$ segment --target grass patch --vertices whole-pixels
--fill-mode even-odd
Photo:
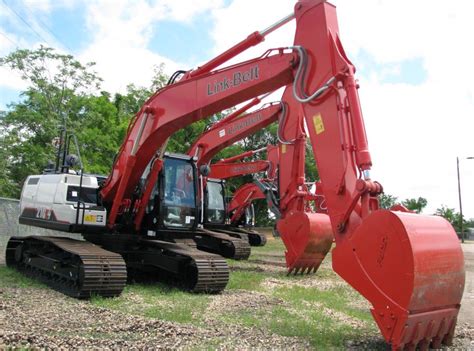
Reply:
[[[344,287],[338,287],[322,291],[315,288],[308,288],[296,286],[291,287],[283,287],[276,289],[274,295],[291,303],[295,307],[303,310],[312,305],[310,304],[316,305],[320,304],[332,310],[344,313],[348,316],[365,322],[371,322],[372,318],[369,310],[365,311],[352,307],[350,304],[352,298],[362,298],[359,296],[354,296],[350,288]]]
[[[343,347],[346,341],[360,338],[368,330],[359,328],[355,329],[351,326],[342,324],[325,315],[323,311],[316,309],[296,309],[291,306],[276,306],[266,311],[265,310],[253,311],[245,310],[231,313],[221,317],[224,322],[228,324],[235,324],[235,321],[242,325],[250,327],[255,326],[265,329],[282,336],[303,338],[308,341],[314,347],[318,349],[332,348],[336,347],[338,348]]]
[[[326,291],[320,291],[314,288],[309,288],[295,286],[277,288],[272,292],[272,296],[285,302],[279,305],[261,309],[256,311],[252,310],[245,310],[235,311],[219,317],[225,324],[241,324],[247,326],[257,326],[282,336],[303,338],[316,348],[336,348],[344,347],[347,340],[355,340],[363,338],[368,334],[372,334],[375,330],[369,311],[361,311],[348,306],[350,293],[348,288],[339,288]],[[325,308],[338,312],[360,322],[361,326],[355,327],[328,314]]]
[[[31,278],[27,277],[11,268],[3,266],[0,266],[0,288],[42,288],[46,286],[39,282],[38,282]]]
[[[96,296],[91,299],[91,303],[97,306],[108,308],[126,313],[157,319],[182,323],[198,325],[202,325],[204,312],[208,305],[210,300],[210,296],[203,294],[196,294],[190,293],[166,286],[162,284],[157,283],[155,284],[139,284],[127,285],[120,297],[110,299]]]
[[[285,247],[281,239],[277,238],[269,238],[265,246],[253,247],[252,248],[252,254],[265,253],[273,253],[271,252],[279,253],[283,254]]]
[[[231,271],[229,282],[226,289],[232,290],[239,289],[252,291],[256,291],[261,290],[261,282],[266,278],[262,273],[249,271]]]
[[[283,262],[285,248],[281,240],[277,239],[268,241],[267,247],[253,247],[249,261],[230,261],[229,266],[241,269],[231,272],[231,285],[227,288],[234,289],[243,288],[247,290],[257,291],[266,293],[284,302],[280,305],[263,308],[256,311],[244,309],[225,314],[219,317],[222,322],[232,325],[256,326],[282,336],[295,337],[307,340],[316,349],[335,348],[344,348],[348,340],[366,339],[368,335],[376,335],[376,328],[369,311],[354,307],[351,302],[363,300],[351,287],[344,285],[334,287],[327,290],[322,290],[315,287],[302,285],[310,280],[329,280],[336,281],[340,279],[331,268],[331,255],[328,256],[316,275],[287,275],[284,267],[280,271],[251,271],[258,266],[251,260],[258,260],[277,261],[279,254]],[[269,290],[260,283],[269,278],[281,281],[282,285]],[[356,328],[352,323],[360,324]],[[328,314],[328,310],[335,312]],[[375,349],[380,345],[374,345]]]

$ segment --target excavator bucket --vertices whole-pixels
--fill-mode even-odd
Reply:
[[[333,251],[333,269],[372,303],[371,312],[386,341],[392,345],[393,350],[412,349],[428,349],[428,347],[439,348],[442,343],[451,345],[464,287],[465,275],[462,251],[456,234],[450,224],[441,217],[422,215],[384,210],[379,210],[372,213],[362,221],[361,225],[348,238],[341,234],[336,237],[336,247]]]
[[[281,236],[287,250],[285,255],[288,271],[288,273],[305,273],[316,272],[333,244],[333,234],[329,217],[324,214],[313,213],[295,212],[278,221],[277,224],[277,229]]]

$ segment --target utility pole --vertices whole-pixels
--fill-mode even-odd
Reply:
[[[462,208],[461,189],[460,176],[459,161],[459,157],[456,158],[457,162],[457,168],[458,188],[459,203],[460,213],[460,222],[461,236],[461,240],[463,244],[465,241],[464,231],[463,220]],[[474,157],[468,157],[465,159],[474,159]]]
[[[459,161],[459,157],[456,157],[457,163],[457,169],[458,189],[459,202],[460,214],[460,220],[461,236],[461,240],[463,244],[465,240],[464,237],[463,219],[462,208],[461,189],[460,178]]]

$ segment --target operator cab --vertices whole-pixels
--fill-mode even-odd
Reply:
[[[226,220],[225,186],[223,180],[213,179],[207,179],[206,192],[205,196],[204,223],[207,224],[220,225],[224,225]]]
[[[148,221],[148,229],[153,230],[194,230],[197,225],[198,211],[197,198],[196,194],[197,190],[197,171],[194,160],[190,156],[178,154],[165,153],[163,166],[157,183],[151,195],[147,209],[147,214],[151,221]]]
[[[241,223],[244,227],[251,228],[255,227],[255,212],[254,205],[253,203],[246,207],[244,215]]]

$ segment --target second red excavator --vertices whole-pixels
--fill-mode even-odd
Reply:
[[[230,145],[266,127],[277,120],[282,111],[281,103],[273,103],[267,104],[255,111],[246,114],[242,113],[260,102],[261,98],[256,98],[229,115],[215,123],[196,140],[188,151],[188,155],[195,157],[200,173],[200,193],[201,205],[201,222],[206,228],[246,240],[253,246],[261,246],[266,244],[266,236],[255,231],[242,228],[238,226],[228,226],[227,208],[223,178],[216,173],[214,164],[209,170],[208,164],[217,153]],[[246,174],[257,165],[252,165],[244,169],[233,169],[232,177]]]
[[[243,184],[234,193],[227,207],[227,212],[230,217],[229,220],[231,225],[236,226],[241,222],[249,209],[252,209],[252,202],[259,199],[267,199],[268,208],[278,220],[281,215],[279,210],[278,199],[278,190],[277,175],[279,154],[278,153],[279,147],[273,145],[269,145],[265,148],[246,152],[236,156],[221,160],[211,165],[210,175],[219,179],[227,179],[248,174],[256,174],[262,172],[266,172],[266,176],[252,182]],[[242,162],[236,162],[259,153],[266,151],[266,160],[261,160]]]

